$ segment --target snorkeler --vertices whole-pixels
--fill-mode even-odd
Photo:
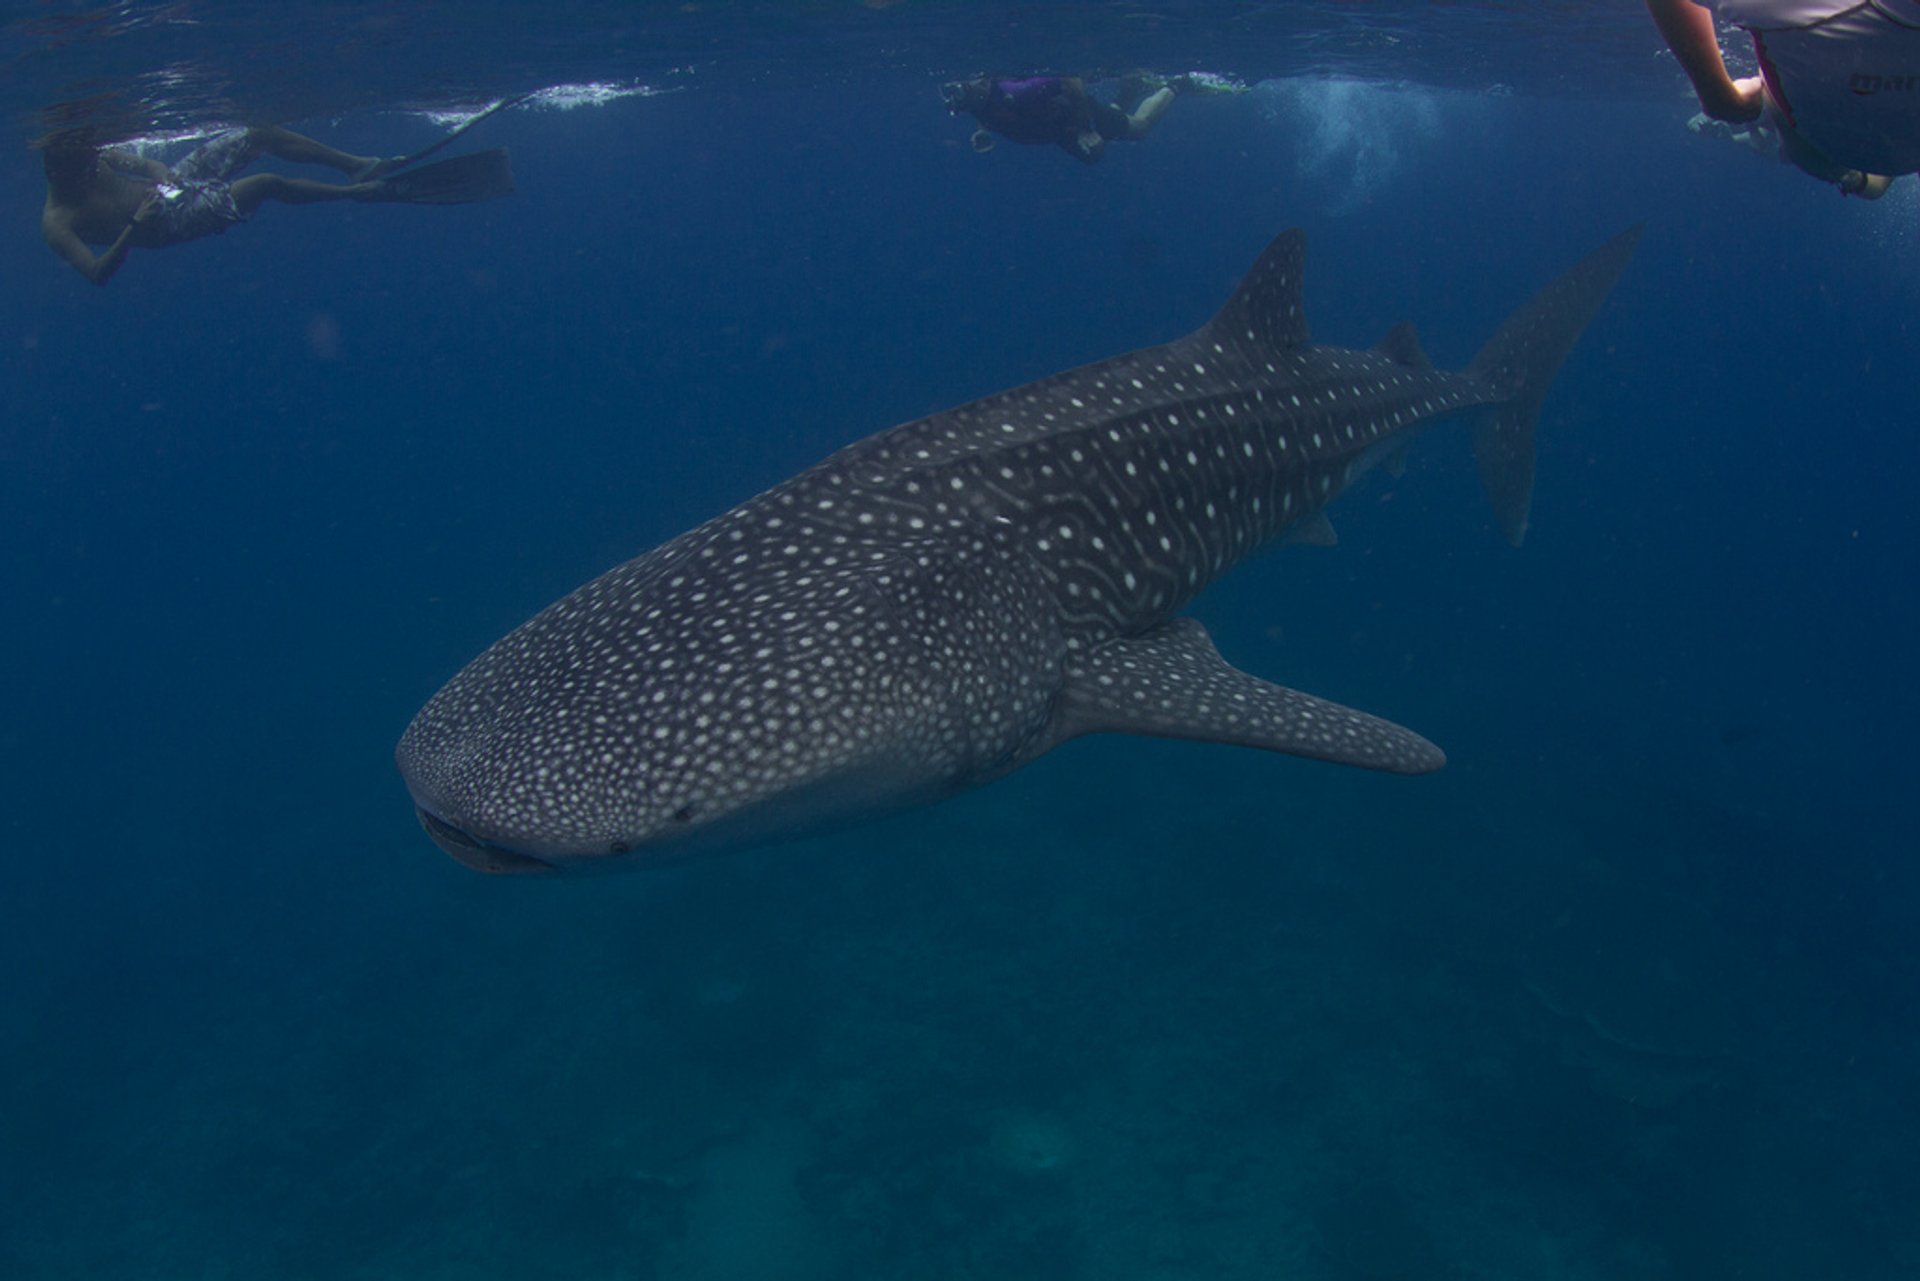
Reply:
[[[103,286],[122,267],[131,248],[161,249],[221,233],[250,217],[266,201],[301,204],[343,201],[439,204],[468,203],[511,194],[514,187],[505,149],[466,155],[397,173],[427,153],[386,159],[348,154],[281,127],[236,129],[213,137],[172,167],[127,149],[102,147],[81,134],[56,135],[41,146],[48,189],[40,226],[47,246],[92,283]],[[335,184],[265,172],[228,181],[262,155],[339,170],[351,181]]]
[[[1692,83],[1706,118],[1735,125],[1755,124],[1758,138],[1771,133],[1780,158],[1847,194],[1874,200],[1885,193],[1894,176],[1920,171],[1920,0],[1645,0],[1649,12]],[[1713,12],[1750,31],[1762,75],[1734,81],[1726,69],[1716,35]]]
[[[1108,141],[1139,141],[1147,135],[1173,101],[1175,88],[1156,77],[1137,72],[1122,78],[1117,102],[1108,105],[1091,95],[1081,77],[1056,75],[1002,76],[986,74],[946,84],[941,90],[950,114],[972,114],[978,126],[971,140],[975,150],[983,153],[992,149],[995,134],[1022,145],[1057,145],[1087,164],[1100,160]]]

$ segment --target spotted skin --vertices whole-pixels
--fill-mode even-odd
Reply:
[[[1452,416],[1471,421],[1485,482],[1510,538],[1525,531],[1533,423],[1549,380],[1633,253],[1637,228],[1601,248],[1513,315],[1464,372],[1435,370],[1406,325],[1369,351],[1311,345],[1301,306],[1302,235],[1278,236],[1213,322],[1183,339],[1081,367],[877,434],[574,591],[490,647],[425,704],[401,740],[397,760],[429,834],[453,856],[483,871],[532,872],[645,864],[776,839],[931,800],[986,782],[1083,733],[1126,732],[1234,743],[1397,773],[1427,772],[1445,761],[1432,743],[1393,723],[1240,673],[1220,658],[1200,625],[1176,613],[1212,580],[1275,539],[1330,540],[1324,509],[1372,465],[1394,462],[1417,429]]]

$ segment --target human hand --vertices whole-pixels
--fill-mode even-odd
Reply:
[[[161,193],[156,190],[150,192],[145,195],[131,216],[130,223],[137,225],[147,220],[162,201]]]

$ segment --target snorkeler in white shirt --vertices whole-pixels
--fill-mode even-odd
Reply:
[[[1645,0],[1649,10],[1694,87],[1706,117],[1736,125],[1763,121],[1782,159],[1852,195],[1877,199],[1896,176],[1920,171],[1920,0]],[[1735,81],[1726,70],[1715,33],[1715,13],[1752,35],[1761,75]]]

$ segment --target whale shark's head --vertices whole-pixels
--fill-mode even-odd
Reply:
[[[781,520],[740,510],[594,580],[540,613],[481,654],[421,708],[399,743],[396,759],[429,836],[462,863],[489,872],[537,873],[649,864],[801,834],[945,795],[1007,755],[1011,738],[1033,733],[1050,696],[1032,643],[1007,643],[1003,632],[1019,622],[973,598],[977,577],[943,563],[818,535],[802,543]],[[994,716],[1007,732],[988,740],[972,722],[985,698],[1007,705]]]

